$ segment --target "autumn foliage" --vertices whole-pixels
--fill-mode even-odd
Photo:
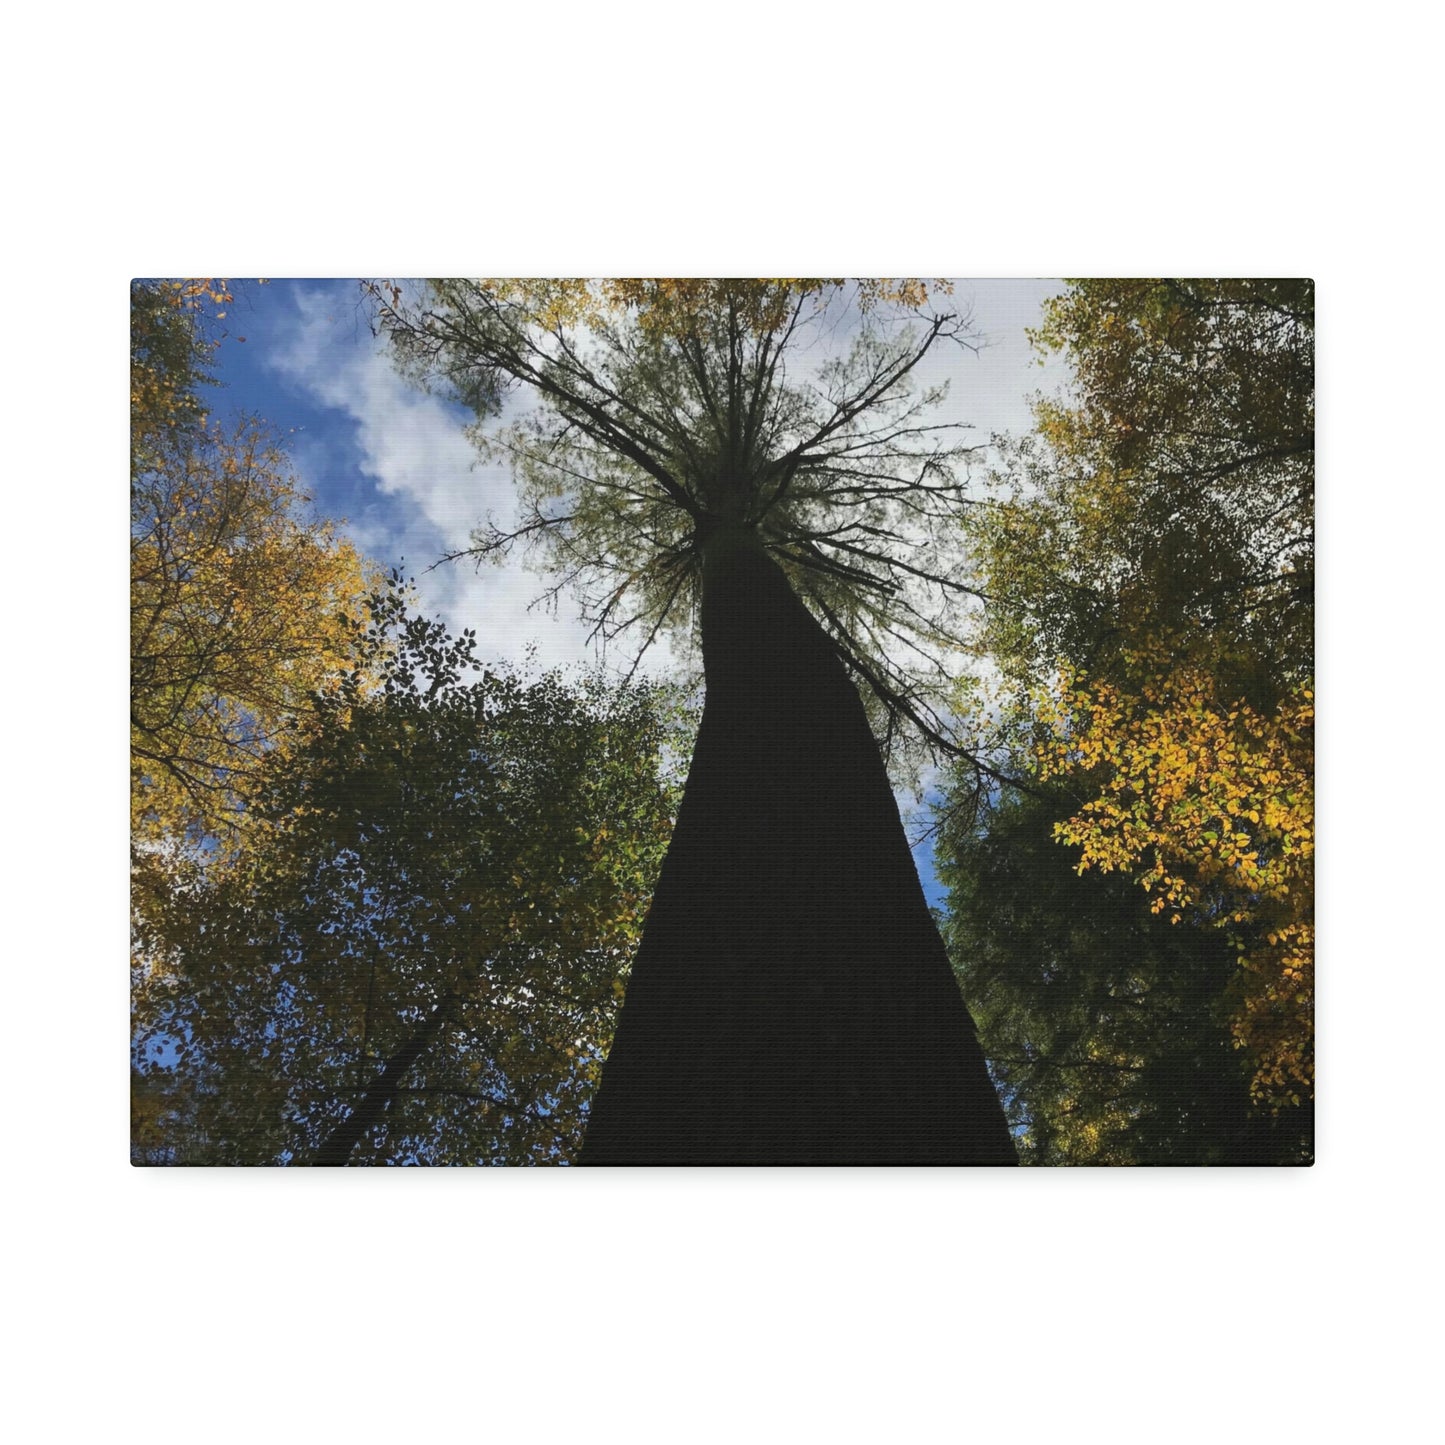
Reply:
[[[1076,281],[1047,307],[1035,341],[1071,361],[1075,380],[1064,396],[1038,399],[1035,434],[1008,445],[992,499],[970,517],[970,537],[990,601],[981,640],[999,663],[1015,765],[1061,809],[1052,832],[1080,875],[1121,874],[1145,893],[1152,914],[1174,927],[1217,933],[1237,960],[1211,1011],[1245,1061],[1252,1107],[1270,1113],[1306,1107],[1313,1096],[1313,293],[1309,281]],[[1118,1021],[1090,1026],[1105,1052]],[[1168,972],[1150,990],[1157,1001]]]
[[[933,346],[972,344],[966,316],[936,306],[948,283],[821,278],[596,280],[368,282],[377,325],[403,371],[471,410],[482,455],[511,464],[518,487],[516,516],[480,518],[466,556],[496,562],[524,550],[578,597],[595,638],[640,655],[666,635],[686,654],[711,595],[709,707],[735,704],[694,759],[693,824],[635,976],[633,1015],[666,1042],[708,978],[746,1027],[715,1051],[745,1095],[766,1072],[746,1050],[776,1030],[777,939],[831,940],[793,990],[804,1003],[771,1060],[821,1086],[818,1118],[870,1077],[860,1061],[881,1040],[898,1075],[919,1075],[917,1046],[868,1013],[835,1078],[807,1052],[874,982],[896,979],[904,904],[954,987],[900,836],[897,896],[869,913],[877,944],[846,922],[878,868],[898,820],[880,770],[874,816],[849,822],[877,737],[890,763],[952,766],[936,859],[951,892],[946,934],[984,1054],[967,1038],[987,1109],[998,1087],[1021,1158],[1050,1164],[1301,1163],[1312,1157],[1314,1077],[1313,286],[1292,280],[1077,280],[1047,306],[1034,342],[1069,359],[1070,387],[1036,401],[1033,433],[999,442],[986,496],[972,486],[980,451],[927,414],[944,389],[913,386]],[[679,807],[682,705],[667,690],[478,666],[475,638],[421,617],[310,504],[279,439],[261,421],[212,417],[209,387],[237,295],[227,281],[136,281],[131,292],[131,773],[133,848],[133,1153],[142,1162],[559,1162],[578,1159],[602,1072]],[[785,686],[754,664],[790,628],[846,682],[770,715]],[[815,788],[819,825],[790,790],[855,704],[858,747]],[[783,602],[758,624],[759,585],[718,589],[741,557]],[[748,1104],[767,1119],[802,1091],[790,1082]],[[988,657],[990,681],[955,682],[963,657]],[[503,394],[520,386],[538,403],[501,421]],[[739,754],[739,717],[772,727]],[[779,850],[754,880],[733,864]],[[794,359],[842,334],[842,352]]]
[[[1098,791],[1055,830],[1059,841],[1078,849],[1078,870],[1127,871],[1150,895],[1152,911],[1178,923],[1225,929],[1239,954],[1239,972],[1230,990],[1232,1036],[1254,1061],[1252,1092],[1261,1104],[1299,1104],[1313,1085],[1313,864],[1314,860],[1313,693],[1302,684],[1266,715],[1221,691],[1218,680],[1202,670],[1182,668],[1143,678],[1136,693],[1070,673],[1062,679],[1054,736],[1037,745],[1040,778],[1066,781],[1076,792],[1085,780]]]
[[[476,662],[476,638],[416,615],[399,574],[385,581],[327,521],[314,516],[280,440],[259,420],[218,421],[208,414],[207,388],[233,292],[221,281],[139,282],[132,286],[131,662],[132,904],[132,1157],[137,1163],[554,1162],[575,1153],[676,802],[663,779],[673,706],[650,687],[610,689],[596,678],[529,677]]]
[[[316,701],[316,725],[290,748],[270,751],[251,782],[244,846],[222,857],[173,865],[165,897],[138,920],[138,945],[148,964],[135,985],[135,1146],[164,1163],[555,1163],[575,1156],[676,804],[661,758],[674,733],[666,695],[651,686],[609,687],[596,677],[531,676],[476,661],[476,639],[416,614],[399,576],[367,599],[367,624],[352,664]]]
[[[244,419],[228,426],[207,417],[201,389],[213,349],[199,321],[198,303],[225,304],[231,293],[210,283],[138,283],[133,289],[131,534],[131,688],[132,820],[134,836],[156,838],[194,828],[221,833],[234,818],[244,786],[259,758],[306,727],[309,698],[346,659],[369,574],[353,547],[328,523],[314,518],[281,444],[257,421]]]

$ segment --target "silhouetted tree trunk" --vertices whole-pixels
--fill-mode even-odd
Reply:
[[[438,1006],[418,1030],[392,1054],[349,1116],[341,1121],[318,1149],[312,1162],[314,1166],[340,1167],[346,1165],[357,1144],[383,1116],[396,1097],[404,1077],[442,1029],[451,1003],[449,999]]]
[[[704,543],[702,629],[707,698],[687,786],[581,1152],[582,1164],[1015,1164],[1006,1122],[914,866],[892,790],[862,703],[831,643],[752,533],[726,527]]]

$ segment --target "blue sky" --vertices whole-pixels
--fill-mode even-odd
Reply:
[[[397,375],[371,331],[356,280],[274,280],[232,283],[237,296],[223,323],[229,330],[218,353],[215,411],[223,419],[242,411],[261,416],[279,431],[319,514],[341,521],[363,552],[387,566],[405,562],[426,612],[443,617],[453,629],[476,628],[480,657],[521,662],[531,649],[542,667],[592,661],[575,605],[564,598],[553,614],[532,604],[544,583],[521,562],[478,570],[466,560],[429,569],[444,553],[464,547],[474,526],[490,511],[504,520],[511,505],[511,482],[505,468],[481,462],[462,432],[469,417],[461,409],[421,392]],[[955,302],[970,310],[982,344],[977,353],[949,349],[930,356],[922,385],[949,381],[949,395],[939,419],[969,424],[971,441],[986,442],[993,433],[1027,429],[1029,394],[1054,389],[1067,379],[1059,362],[1040,367],[1024,331],[1038,322],[1041,303],[1062,284],[1034,279],[956,282]],[[915,852],[930,903],[941,899],[931,864],[931,845],[925,842]],[[644,668],[662,674],[677,665],[664,643],[646,661]]]

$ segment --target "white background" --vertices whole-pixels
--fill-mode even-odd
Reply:
[[[1333,19],[1306,5],[1031,5],[998,10],[758,6],[336,11],[321,18],[265,2],[241,11],[150,4],[98,16],[34,7],[9,21],[4,303],[9,530],[8,843],[6,1414],[22,1439],[385,1440],[413,1437],[750,1441],[1411,1439],[1423,1429],[1438,1349],[1438,925],[1436,748],[1439,272],[1436,48],[1412,7],[1388,3]],[[1321,1161],[1312,1171],[730,1173],[131,1171],[126,1161],[123,493],[126,279],[135,274],[801,274],[1312,274],[1320,284]]]

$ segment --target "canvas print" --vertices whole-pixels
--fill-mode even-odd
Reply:
[[[155,277],[131,282],[131,1144],[135,1165],[1232,1166],[1313,1161],[1313,283],[1288,279],[554,279],[259,281]]]

